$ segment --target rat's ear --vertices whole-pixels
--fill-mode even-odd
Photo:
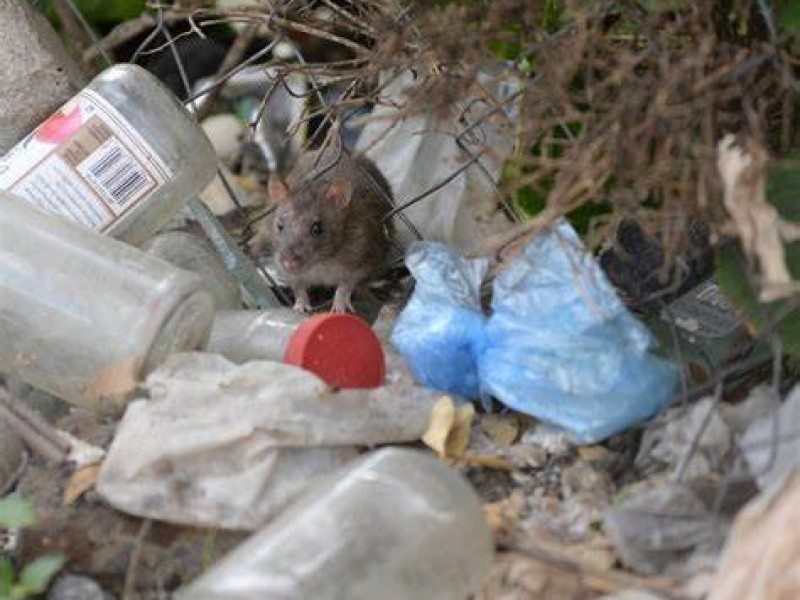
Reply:
[[[343,180],[338,180],[331,183],[325,193],[325,199],[329,202],[333,203],[338,209],[343,209],[350,203],[352,195],[352,186],[350,182]]]
[[[283,203],[289,200],[290,196],[290,191],[286,182],[278,176],[274,174],[270,176],[268,183],[268,193],[271,200],[277,203]]]

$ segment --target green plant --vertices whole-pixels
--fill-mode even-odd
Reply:
[[[66,560],[60,555],[43,555],[24,566],[16,577],[12,561],[8,557],[0,556],[0,600],[19,600],[32,597],[45,591],[53,577],[61,568]],[[36,517],[34,507],[30,501],[18,497],[0,498],[0,527],[27,527],[36,523]]]
[[[759,302],[756,288],[746,258],[739,246],[725,246],[717,254],[717,278],[725,294],[740,311],[756,335],[768,336],[773,332],[779,336],[785,353],[800,359],[800,311],[797,307],[797,297],[768,303]],[[768,199],[775,207],[782,218],[795,223],[800,221],[800,191],[800,151],[794,151],[786,156],[779,164],[770,169],[767,181],[766,194]],[[794,280],[800,279],[800,242],[795,241],[785,244],[786,264]]]
[[[92,25],[106,27],[116,24],[127,19],[138,17],[145,10],[145,0],[76,0],[75,5],[85,19]],[[52,20],[56,21],[56,14],[51,0],[37,3],[43,7],[44,13]]]

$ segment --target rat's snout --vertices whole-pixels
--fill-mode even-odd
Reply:
[[[288,248],[281,251],[278,256],[278,261],[281,268],[288,273],[295,273],[301,270],[305,264],[305,260],[297,250],[293,248]]]

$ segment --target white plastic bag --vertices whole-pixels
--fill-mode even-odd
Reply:
[[[349,390],[335,393],[316,376],[297,367],[269,361],[254,361],[238,366],[217,355],[194,353],[174,355],[146,380],[152,400],[130,402],[98,478],[97,491],[117,509],[141,516],[183,524],[254,530],[317,479],[356,456],[355,446],[418,440],[425,432],[436,393],[403,383],[370,390]]]
[[[396,204],[402,204],[422,194],[447,178],[480,153],[479,163],[474,163],[453,180],[420,201],[404,209],[403,213],[425,239],[446,242],[464,251],[476,240],[505,229],[512,223],[499,205],[500,199],[493,183],[499,180],[503,164],[513,151],[514,137],[508,126],[508,118],[514,118],[513,101],[504,105],[505,113],[495,110],[494,102],[501,103],[509,99],[516,89],[514,82],[499,84],[496,76],[485,73],[478,80],[492,95],[487,102],[476,89],[474,96],[462,103],[461,112],[445,119],[433,112],[415,111],[415,115],[396,120],[400,109],[380,105],[374,110],[358,141],[357,150],[366,153],[381,170],[391,185]],[[385,87],[384,96],[403,107],[408,101],[408,91],[414,82],[414,74],[407,72]],[[398,239],[404,245],[419,238],[402,218],[394,218]],[[457,144],[457,137],[468,127],[469,133],[460,137],[464,150]]]

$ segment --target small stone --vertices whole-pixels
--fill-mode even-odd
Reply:
[[[538,423],[524,433],[520,441],[521,443],[526,444],[538,445],[554,456],[567,456],[571,455],[574,444],[569,435],[564,431],[543,423]]]
[[[4,154],[81,89],[86,81],[79,68],[70,58],[54,30],[43,16],[33,9],[27,0],[6,0],[0,3],[0,52],[3,56],[0,69],[0,155]]]
[[[480,421],[480,425],[484,431],[495,444],[502,447],[506,447],[511,445],[517,437],[519,433],[519,423],[515,416],[511,414],[489,414],[483,416]]]
[[[797,434],[800,417],[800,385],[796,385],[785,400],[783,404],[775,407],[773,413],[751,422],[744,435],[737,441],[760,488],[765,489],[779,481],[794,469],[800,468],[800,438]]]
[[[562,492],[565,498],[581,493],[589,493],[600,496],[604,498],[610,498],[613,494],[615,490],[614,484],[608,474],[592,467],[588,463],[582,462],[576,462],[576,463],[564,469],[561,476],[561,480]]]
[[[94,581],[86,577],[74,575],[65,575],[58,578],[52,586],[47,596],[47,600],[105,600],[105,596],[101,587]]]
[[[578,456],[585,461],[595,463],[601,463],[611,460],[612,455],[604,446],[596,445],[590,446],[581,446],[577,448]]]
[[[678,573],[691,566],[690,557],[696,552],[714,555],[726,532],[726,527],[688,486],[675,483],[669,483],[639,490],[621,504],[610,509],[605,514],[604,529],[613,542],[624,564],[641,574],[652,575],[664,573]]]
[[[546,451],[542,447],[531,444],[517,444],[508,448],[504,453],[511,461],[516,468],[526,468],[541,469],[546,465],[548,456]]]

